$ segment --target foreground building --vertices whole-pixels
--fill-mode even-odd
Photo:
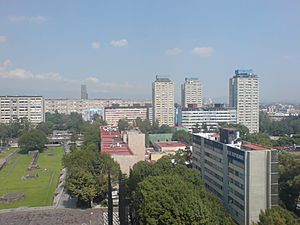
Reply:
[[[130,131],[126,131],[121,134],[116,128],[106,126],[104,127],[100,127],[100,134],[101,142],[100,151],[103,153],[108,154],[116,161],[120,164],[120,168],[123,173],[129,175],[130,168],[135,164],[140,161],[145,161],[145,135],[139,131],[135,130]]]
[[[174,126],[175,122],[175,118],[174,97],[174,83],[168,78],[162,78],[156,75],[156,79],[152,84],[153,117],[153,123],[157,120],[160,126],[163,125]]]
[[[219,138],[211,134],[193,134],[193,167],[202,177],[205,183],[206,189],[218,197],[238,224],[243,225],[249,225],[259,220],[259,215],[262,210],[273,207],[278,206],[278,155],[277,150],[273,150],[268,148],[251,144],[242,144],[239,139],[239,132],[234,129],[221,129]]]
[[[247,127],[250,133],[259,133],[259,85],[258,76],[254,74],[252,70],[235,70],[235,75],[230,79],[229,86],[229,106],[237,109],[237,122]]]
[[[8,123],[22,119],[27,119],[30,123],[37,124],[45,121],[44,98],[41,96],[0,96],[0,123]]]

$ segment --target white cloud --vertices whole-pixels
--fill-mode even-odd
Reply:
[[[59,73],[52,72],[48,72],[50,73],[36,74],[34,77],[34,78],[42,80],[55,80],[59,81],[64,79],[63,78]]]
[[[27,23],[40,24],[45,22],[46,21],[46,17],[42,16],[13,16],[9,18],[10,21],[14,23]]]
[[[209,57],[213,55],[214,51],[214,49],[210,47],[195,47],[194,49],[193,47],[192,54],[198,55],[202,57]]]
[[[288,60],[292,59],[291,58],[289,55],[285,55],[284,54],[283,59]]]
[[[166,55],[177,55],[181,53],[183,51],[179,48],[170,48],[172,49],[167,49],[165,52]]]
[[[27,79],[46,80],[63,80],[59,73],[55,73],[53,72],[36,74],[29,70],[28,70],[21,68],[15,68],[8,70],[10,69],[8,68],[13,66],[13,64],[9,59],[5,59],[0,65],[0,78],[20,79]]]
[[[7,40],[6,36],[0,36],[0,44],[5,43]]]
[[[99,49],[100,47],[100,43],[96,41],[91,43],[91,47],[94,49]]]
[[[85,81],[93,83],[98,83],[99,81],[99,79],[94,76],[92,76],[85,79],[87,80]]]
[[[7,59],[5,60],[1,63],[0,64],[0,71],[6,70],[7,68],[12,66],[13,65],[11,61],[12,60]]]
[[[126,39],[123,39],[119,40],[112,40],[110,44],[114,47],[124,47],[128,45],[128,41]]]

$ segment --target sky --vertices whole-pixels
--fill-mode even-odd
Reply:
[[[180,100],[180,86],[186,77],[196,77],[201,80],[205,97],[213,98],[217,101],[228,101],[229,78],[233,76],[235,69],[251,68],[259,77],[261,102],[300,102],[300,93],[299,89],[300,79],[300,0],[255,0],[249,1],[233,0],[221,1],[211,0],[207,1],[197,0],[118,0],[105,1],[53,0],[49,1],[31,0],[0,0],[0,95],[42,95],[47,98],[80,98],[80,84],[86,84],[90,98],[116,98],[151,99],[151,84],[157,75],[169,77],[175,84],[176,101]]]

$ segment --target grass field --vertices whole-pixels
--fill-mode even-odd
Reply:
[[[22,154],[16,153],[13,159],[0,172],[0,196],[4,195],[11,192],[25,192],[25,198],[18,202],[7,204],[0,203],[0,209],[7,208],[13,208],[23,206],[47,206],[52,205],[53,198],[55,189],[56,189],[58,182],[59,175],[62,168],[62,164],[61,163],[64,152],[62,147],[52,147],[39,154],[38,164],[40,168],[32,171],[28,171],[27,169],[32,159],[32,157],[26,154]],[[38,173],[38,178],[34,179],[22,179],[22,177],[30,173]],[[54,156],[48,156],[48,153],[54,153]]]
[[[0,154],[0,159],[3,158],[4,158],[16,150],[16,148],[10,148],[4,151],[1,151]]]

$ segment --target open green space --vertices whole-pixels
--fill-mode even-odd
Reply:
[[[4,158],[10,154],[17,150],[17,148],[10,148],[8,149],[4,150],[6,151],[1,151],[0,154],[0,159],[3,158]]]
[[[8,193],[17,192],[25,192],[25,197],[20,201],[8,204],[0,203],[0,209],[7,208],[14,208],[22,206],[26,206],[30,207],[37,206],[47,206],[52,205],[53,200],[54,192],[57,186],[58,182],[59,175],[62,168],[62,159],[64,152],[62,147],[51,147],[39,154],[38,161],[39,169],[28,171],[27,169],[32,159],[32,155],[16,153],[14,157],[0,172],[0,197]],[[22,177],[29,174],[38,174],[38,177],[34,179],[22,179]],[[50,155],[47,153],[54,153]]]

